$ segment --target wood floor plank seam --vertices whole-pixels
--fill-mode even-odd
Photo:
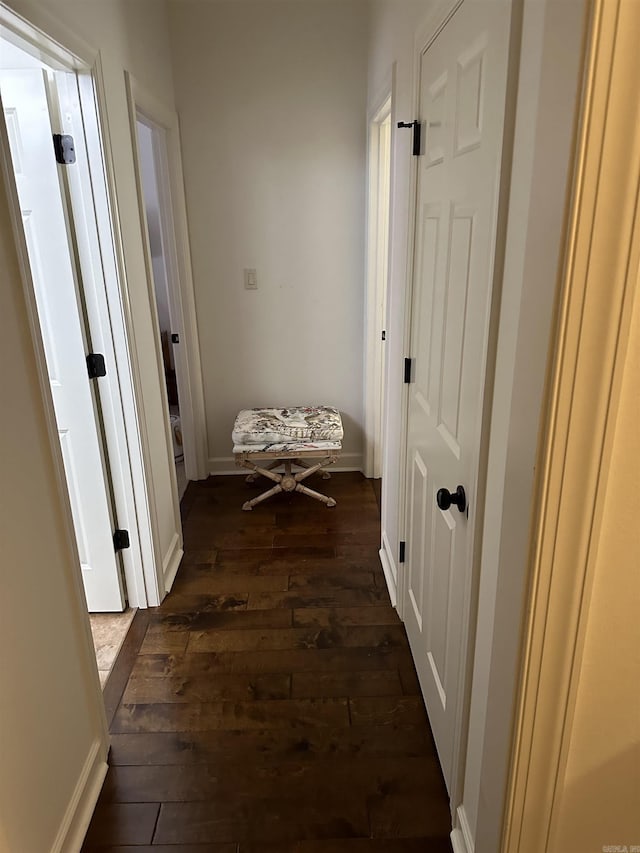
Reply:
[[[379,508],[371,482],[356,473],[335,473],[330,487],[338,503],[332,510],[296,495],[281,494],[245,514],[240,506],[261,485],[248,486],[242,477],[214,477],[188,486],[183,511],[185,554],[171,593],[163,603],[134,619],[136,643],[120,660],[112,697],[110,768],[82,852],[235,853],[451,853],[449,805],[404,628],[390,601],[378,554],[380,535]]]

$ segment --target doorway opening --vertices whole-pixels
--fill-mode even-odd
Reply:
[[[157,330],[159,335],[173,454],[179,501],[184,496],[188,483],[185,468],[184,430],[182,426],[180,377],[176,367],[175,347],[180,344],[179,320],[176,316],[176,303],[178,287],[175,254],[172,250],[173,231],[167,185],[164,179],[166,175],[166,146],[163,130],[136,110],[136,132],[140,181],[143,198],[148,246],[153,284]]]
[[[389,94],[371,118],[369,128],[368,230],[367,291],[366,327],[367,331],[366,392],[366,451],[365,468],[366,476],[374,479],[374,488],[380,507],[384,433],[385,367],[386,317],[389,253],[391,149],[391,120],[392,100]]]
[[[139,499],[146,489],[142,460],[137,451],[136,407],[132,388],[123,377],[130,362],[124,316],[118,313],[121,295],[100,132],[94,77],[91,72],[76,71],[80,62],[60,48],[48,49],[48,39],[34,30],[32,42],[3,26],[0,38],[0,164],[5,175],[39,377],[57,473],[68,499],[63,508],[73,528],[88,612],[111,622],[111,636],[101,630],[93,645],[103,686],[136,608],[148,605],[144,571],[153,571],[151,529],[146,526]]]

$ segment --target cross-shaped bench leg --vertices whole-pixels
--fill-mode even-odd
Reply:
[[[302,460],[298,459],[294,460],[294,464],[299,467],[309,469],[307,468],[316,467],[310,465]],[[322,478],[326,480],[331,478],[331,474],[322,467],[317,469],[322,476]]]
[[[249,512],[253,507],[272,496],[283,491],[287,492],[296,491],[322,502],[328,507],[336,506],[335,500],[303,485],[302,481],[317,472],[321,472],[326,478],[330,476],[324,469],[325,465],[335,462],[336,458],[330,456],[313,465],[300,465],[300,460],[277,460],[266,468],[262,468],[246,459],[239,460],[239,464],[253,471],[246,479],[252,482],[259,475],[265,476],[275,482],[275,486],[251,500],[244,502],[242,509]],[[284,463],[285,472],[281,474],[274,471],[274,467]],[[292,463],[304,469],[294,474],[292,473]]]

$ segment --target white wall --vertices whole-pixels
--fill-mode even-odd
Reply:
[[[326,403],[341,409],[345,426],[342,465],[361,467],[363,414],[364,225],[366,123],[366,5],[360,0],[252,0],[207,3],[184,0],[170,4],[176,95],[180,124],[208,429],[211,470],[231,470],[231,432],[236,412],[246,407]],[[258,291],[243,289],[243,268],[257,269]]]
[[[479,605],[464,788],[452,805],[455,811],[457,851],[475,846],[475,853],[494,853],[498,848],[505,787],[527,560],[530,514],[539,420],[553,311],[579,75],[584,12],[582,0],[527,0],[514,4],[516,20],[524,10],[523,51],[510,78],[513,86],[518,85],[517,118],[491,432],[484,541],[480,576]],[[398,512],[399,504],[402,374],[409,232],[408,225],[413,186],[408,136],[394,130],[392,257],[391,261],[389,319],[387,446],[383,482],[383,527],[389,542],[389,560],[397,557],[397,541],[402,538]],[[414,38],[435,4],[405,0],[373,0],[369,46],[369,108],[373,106],[395,63],[395,120],[414,119],[413,90]]]
[[[154,498],[154,536],[157,562],[162,562],[174,544],[175,521],[172,489],[171,458],[167,450],[160,382],[153,341],[154,330],[147,286],[134,166],[132,142],[123,70],[130,70],[141,85],[169,107],[173,108],[173,85],[164,5],[150,0],[138,0],[134,3],[118,0],[107,3],[94,0],[11,0],[7,4],[72,51],[84,49],[101,52],[105,89],[105,99],[114,169],[130,307],[135,328],[135,346],[139,362],[143,401],[147,420],[147,438],[149,450],[149,482]]]
[[[61,836],[65,819],[72,820],[72,830],[82,830],[81,822],[73,825],[76,784],[94,783],[106,753],[101,696],[81,593],[80,570],[72,541],[65,538],[60,495],[56,489],[52,454],[45,430],[44,410],[37,381],[4,192],[0,191],[0,268],[4,272],[0,289],[0,313],[7,327],[0,339],[0,353],[3,412],[0,421],[0,466],[2,473],[0,532],[2,551],[0,558],[0,670],[1,676],[0,849],[18,853],[42,853],[54,849],[78,850],[81,839]],[[149,362],[151,330],[123,69],[131,69],[147,88],[171,105],[173,99],[166,23],[161,5],[152,0],[99,2],[95,0],[13,0],[11,7],[71,48],[81,39],[102,51],[108,112],[130,293],[145,387],[145,400],[154,423],[161,404],[156,367]],[[152,436],[153,483],[157,491],[159,527],[161,531],[169,476],[162,421],[158,421],[158,437]],[[92,808],[91,790],[78,808]],[[96,764],[87,768],[94,749]]]

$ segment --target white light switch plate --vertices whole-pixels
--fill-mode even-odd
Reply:
[[[244,285],[245,289],[251,290],[255,290],[258,288],[257,279],[257,274],[256,269],[244,269]]]

